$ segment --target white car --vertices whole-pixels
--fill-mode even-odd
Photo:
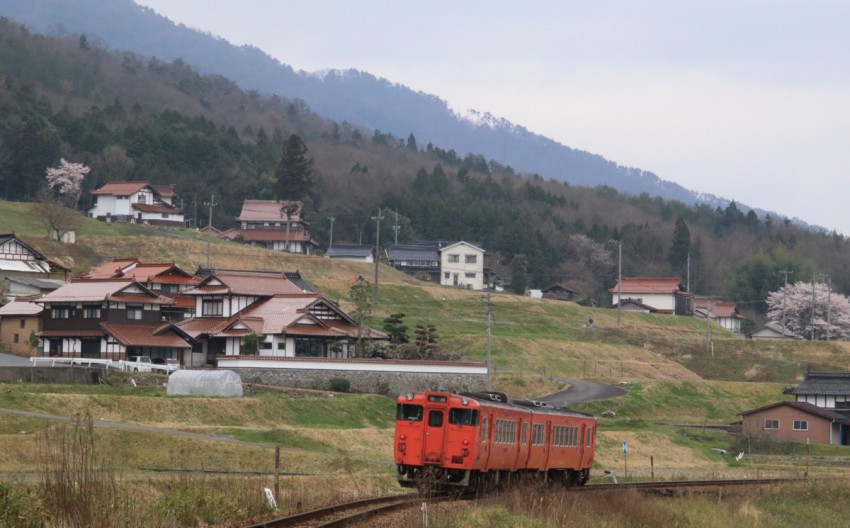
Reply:
[[[150,356],[129,356],[128,360],[124,362],[124,370],[136,372],[151,372],[152,368],[152,361]]]
[[[165,372],[169,374],[181,368],[179,362],[176,358],[158,358],[160,357],[152,359],[153,364],[152,368],[158,372]]]

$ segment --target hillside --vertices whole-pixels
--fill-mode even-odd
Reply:
[[[488,266],[505,278],[524,260],[530,286],[539,289],[560,281],[579,291],[587,305],[607,304],[617,269],[611,240],[621,240],[624,276],[680,276],[696,293],[726,295],[757,321],[763,316],[765,296],[782,284],[780,270],[794,270],[793,277],[801,279],[826,272],[837,292],[850,293],[850,243],[839,235],[806,231],[786,221],[744,212],[733,203],[724,209],[689,205],[646,195],[628,196],[608,187],[584,188],[519,173],[478,153],[461,156],[455,151],[417,143],[412,135],[406,140],[322,119],[302,103],[246,92],[226,78],[200,76],[181,62],[166,63],[129,54],[112,54],[78,38],[48,38],[31,35],[14,23],[0,20],[0,73],[6,81],[0,88],[0,192],[8,200],[30,200],[44,184],[44,171],[63,157],[93,167],[83,189],[88,191],[108,181],[129,179],[173,184],[192,223],[204,224],[209,214],[204,203],[215,197],[214,226],[231,228],[245,198],[272,198],[283,139],[294,133],[303,139],[314,162],[315,184],[305,198],[305,215],[321,248],[328,244],[332,217],[335,242],[374,243],[374,215],[380,206],[389,220],[381,223],[381,241],[392,240],[397,217],[400,243],[418,240],[471,240],[487,249]],[[89,202],[85,191],[79,207],[85,210]]]
[[[279,62],[258,49],[248,46],[237,47],[216,36],[178,25],[148,9],[136,5],[130,0],[79,0],[69,4],[60,0],[7,0],[0,7],[0,14],[22,23],[35,32],[57,36],[84,34],[94,44],[114,50],[127,51],[168,62],[179,60],[206,74],[220,75],[233,80],[244,89],[303,101],[319,115],[342,123],[346,122],[403,138],[412,133],[424,144],[429,143],[464,154],[472,152],[511,166],[522,172],[537,173],[547,178],[582,186],[606,185],[633,195],[644,193],[691,204],[701,203],[725,207],[729,200],[695,193],[644,170],[621,166],[598,155],[574,149],[532,132],[523,127],[484,113],[461,116],[452,111],[444,100],[360,71],[332,71],[315,74],[299,71]]]

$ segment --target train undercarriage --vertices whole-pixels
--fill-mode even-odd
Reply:
[[[570,469],[552,469],[544,471],[530,470],[493,470],[485,472],[474,470],[450,469],[434,466],[397,465],[397,478],[401,487],[416,488],[422,491],[444,491],[454,489],[469,489],[483,492],[507,488],[524,483],[533,484],[560,485],[564,487],[582,486],[589,481],[589,469],[576,470]]]

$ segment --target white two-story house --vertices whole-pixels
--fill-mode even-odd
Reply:
[[[463,287],[474,290],[480,290],[484,288],[484,257],[485,251],[479,247],[464,241],[459,241],[440,248],[440,284],[445,285]]]
[[[183,210],[174,206],[175,193],[172,187],[167,185],[153,185],[144,181],[136,181],[130,182],[109,182],[102,187],[91,192],[95,200],[89,211],[89,217],[109,222],[151,224],[183,227],[184,222]]]

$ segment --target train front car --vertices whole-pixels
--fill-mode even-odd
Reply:
[[[479,404],[476,400],[463,396],[440,392],[428,392],[398,396],[397,405],[394,451],[394,460],[397,466],[397,479],[403,487],[427,487],[468,486],[474,457],[475,440],[478,433]]]

